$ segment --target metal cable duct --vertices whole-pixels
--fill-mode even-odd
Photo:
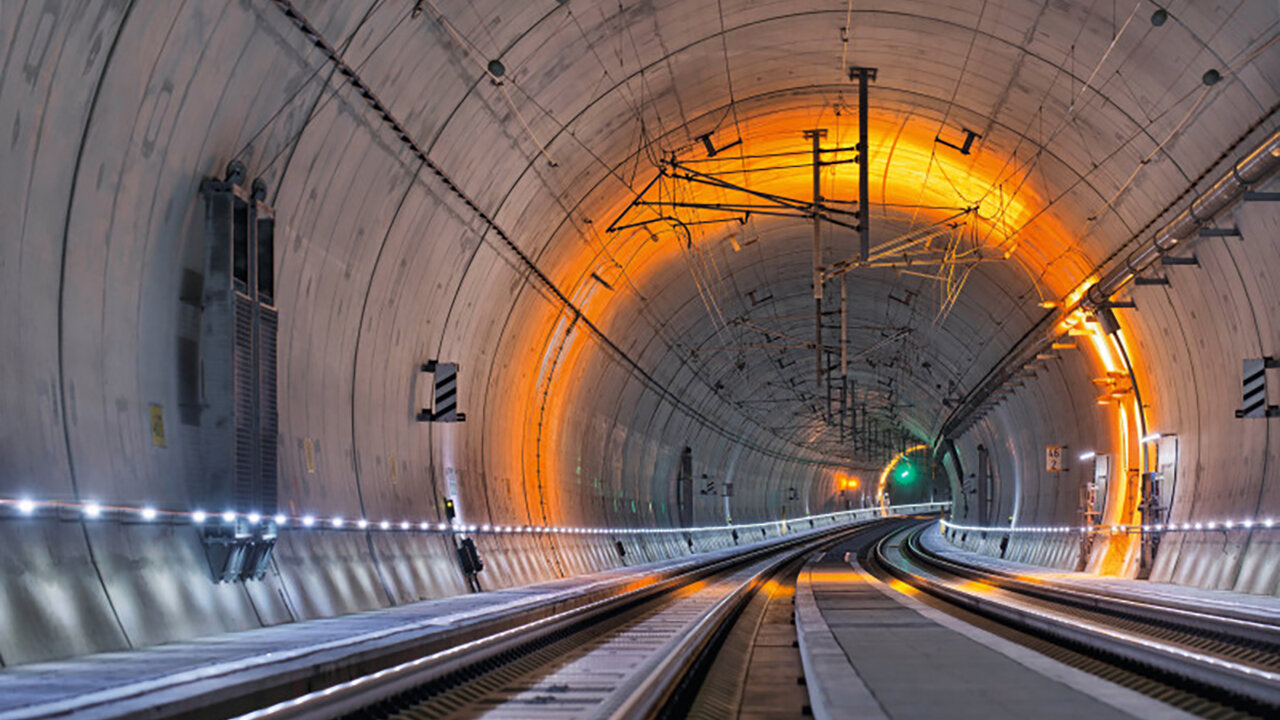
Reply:
[[[999,388],[1007,382],[1038,354],[1045,352],[1062,334],[1053,330],[1062,319],[1081,309],[1092,311],[1105,307],[1109,298],[1181,243],[1194,238],[1199,230],[1219,214],[1239,200],[1250,187],[1265,180],[1280,168],[1280,130],[1277,130],[1234,165],[1172,220],[1164,225],[1150,240],[1134,250],[1088,289],[1077,303],[1047,314],[1019,341],[1021,352],[1017,346],[1006,355],[1007,360],[992,371],[951,415],[939,431],[938,440],[953,438],[968,428],[976,419],[976,414]]]
[[[1158,261],[1160,257],[1175,248],[1179,242],[1191,238],[1200,228],[1233,203],[1251,186],[1263,180],[1280,166],[1280,130],[1277,130],[1251,153],[1234,165],[1232,169],[1158,232],[1150,242],[1136,249],[1121,263],[1088,289],[1077,306],[1064,310],[1064,316],[1080,307],[1093,310],[1103,306],[1109,297],[1125,286],[1133,277]]]

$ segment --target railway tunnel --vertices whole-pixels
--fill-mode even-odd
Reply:
[[[172,2],[1,2],[0,291],[0,717],[191,716],[393,713],[487,681],[457,674],[463,650],[533,661],[602,607],[619,629],[656,621],[640,602],[706,602],[705,637],[672,623],[670,647],[616,679],[630,698],[552,707],[546,716],[846,717],[967,717],[928,695],[886,690],[900,629],[943,616],[926,642],[955,665],[1033,673],[1040,698],[1088,697],[1101,715],[1270,714],[1280,702],[1265,686],[1280,681],[1280,449],[1280,322],[1280,8],[1273,0],[1092,2],[1088,0],[709,1],[427,0]],[[1188,659],[1190,639],[1161,659],[1044,630],[957,631],[963,621],[997,624],[996,595],[1016,606],[1054,583],[1132,605],[1153,626],[1206,612],[1250,652]],[[769,653],[737,635],[745,617],[795,638],[769,650],[795,666],[783,688],[752,680]],[[528,718],[537,683],[486,709]],[[981,717],[1018,716],[1020,706],[983,698]],[[720,683],[736,701],[711,711],[706,687]],[[510,633],[562,632],[513,649]],[[1098,664],[1135,679],[1111,688]]]

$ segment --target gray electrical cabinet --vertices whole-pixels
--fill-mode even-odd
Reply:
[[[205,270],[201,310],[200,383],[203,495],[222,506],[210,507],[210,520],[203,530],[214,579],[228,581],[261,578],[267,569],[278,528],[272,518],[277,509],[277,352],[278,311],[274,302],[274,213],[264,202],[266,185],[258,180],[246,191],[243,164],[232,162],[224,179],[206,179],[201,189],[205,202]],[[223,513],[235,514],[229,522]]]

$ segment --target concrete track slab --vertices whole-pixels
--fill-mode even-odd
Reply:
[[[1280,625],[1280,597],[1189,586],[1163,582],[1141,581],[1123,578],[1103,577],[1083,572],[1067,572],[1003,559],[958,548],[944,537],[938,524],[921,534],[921,543],[928,550],[959,563],[1089,592],[1101,593],[1119,598],[1229,616],[1264,623]]]
[[[550,613],[605,596],[645,578],[663,578],[694,565],[773,543],[763,541],[717,551],[517,588],[417,602],[388,609],[292,623],[130,651],[102,653],[66,660],[24,665],[0,671],[0,720],[57,717],[73,714],[79,717],[122,717],[144,712],[173,716],[206,707],[222,696],[247,697],[264,688],[292,687],[314,689],[349,678],[353,667],[398,653],[427,652],[424,648],[456,642],[468,633],[529,611]]]
[[[893,720],[1027,718],[1184,718],[1190,716],[1169,706],[1060,663],[931,608],[911,597],[911,589],[889,587],[859,568],[853,559],[866,539],[854,539],[838,545],[802,570],[797,603],[797,620],[807,661],[806,668],[816,717],[885,717]],[[813,636],[828,635],[827,643],[814,653]],[[849,714],[850,707],[862,707],[858,713]]]

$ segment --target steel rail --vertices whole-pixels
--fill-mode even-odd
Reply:
[[[1280,655],[1280,625],[1231,614],[1207,611],[1203,607],[1195,608],[1153,597],[1139,601],[1109,593],[1093,591],[1051,580],[1027,580],[1014,573],[994,568],[968,565],[936,554],[921,545],[918,534],[913,534],[908,540],[909,553],[947,572],[1032,597],[1159,624],[1175,624],[1205,634],[1230,637],[1234,642],[1269,645]]]
[[[515,653],[532,644],[598,621],[622,610],[707,577],[773,554],[791,557],[795,554],[874,525],[881,517],[853,524],[804,532],[791,539],[704,564],[646,586],[621,592],[616,595],[531,621],[323,689],[301,695],[240,716],[238,720],[314,720],[340,717],[385,702],[398,695],[500,659],[504,654]],[[649,698],[656,691],[647,682],[642,689]]]
[[[954,563],[936,564],[932,554],[918,555],[918,537],[923,528],[917,527],[902,533],[892,533],[875,545],[873,554],[878,565],[895,578],[945,601],[1022,631],[1130,665],[1190,681],[1198,686],[1274,708],[1280,708],[1280,671],[1239,662],[1229,653],[1216,653],[1160,639],[1153,634],[1122,627],[1122,618],[1117,617],[1108,622],[1055,608],[1020,603],[1009,598],[964,588],[926,574],[931,565],[947,574]],[[1070,595],[1046,588],[1035,599],[1071,608],[1079,601],[1078,594]],[[1187,633],[1187,616],[1183,614],[1175,621],[1139,620],[1151,626]],[[1236,618],[1221,618],[1223,633],[1228,638],[1243,628]],[[898,541],[903,563],[891,559],[885,548],[894,540],[906,537]],[[987,574],[983,583],[998,587],[1002,580]],[[972,579],[983,574],[980,569],[971,569],[961,578]],[[1209,613],[1201,613],[1198,623],[1209,623]],[[1208,633],[1194,632],[1191,637],[1203,640]],[[1245,646],[1252,650],[1257,641],[1249,641]],[[1229,645],[1234,641],[1210,638]],[[918,565],[906,568],[903,562]]]
[[[627,720],[658,717],[682,681],[691,671],[722,629],[735,620],[742,608],[764,582],[786,564],[822,545],[832,542],[836,538],[826,537],[789,552],[780,552],[776,558],[715,604],[662,660],[644,676],[608,714],[609,720]],[[867,522],[840,536],[856,534],[878,525]]]

